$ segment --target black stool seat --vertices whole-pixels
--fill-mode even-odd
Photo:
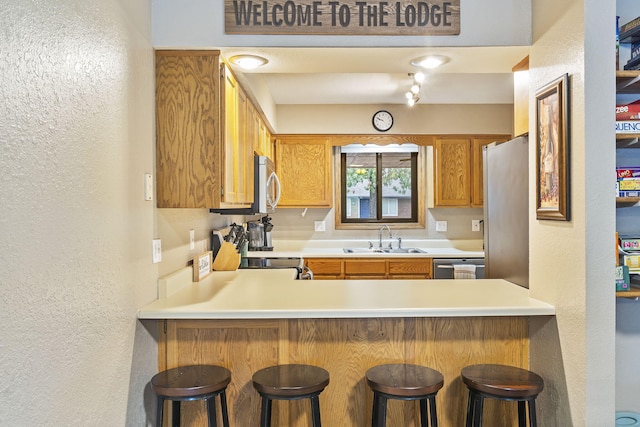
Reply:
[[[502,400],[518,401],[518,412],[519,426],[524,427],[526,423],[525,404],[528,403],[529,413],[529,423],[531,427],[536,427],[535,399],[544,387],[544,381],[540,376],[533,372],[524,369],[511,366],[495,364],[482,364],[464,367],[461,372],[462,380],[469,390],[469,400],[467,414],[467,427],[482,426],[482,417],[483,401],[485,397]]]
[[[319,395],[329,383],[329,372],[322,368],[310,365],[298,364],[289,364],[287,365],[278,365],[265,368],[258,371],[254,374],[252,380],[254,388],[258,391],[262,398],[262,405],[260,427],[269,427],[271,422],[271,408],[273,400],[295,400],[309,398],[311,402],[313,427],[321,427],[319,403]]]
[[[173,414],[172,421],[172,426],[180,426],[180,401],[195,400],[206,400],[210,427],[217,427],[215,403],[215,397],[219,395],[221,400],[223,423],[224,427],[229,427],[226,397],[226,389],[231,380],[231,372],[224,367],[209,365],[194,365],[175,368],[160,372],[151,379],[151,386],[158,399],[157,425],[162,427],[164,401],[169,400],[173,402],[172,410]]]
[[[437,427],[436,402],[435,398],[438,391],[443,387],[444,381],[442,374],[436,370],[423,366],[408,364],[386,364],[370,368],[365,374],[367,383],[374,393],[372,427],[384,427],[386,423],[386,404],[388,399],[411,400],[420,400],[421,426],[426,427],[428,423],[427,403],[429,403],[431,426]]]

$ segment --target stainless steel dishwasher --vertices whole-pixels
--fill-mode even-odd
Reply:
[[[434,279],[454,279],[454,273],[459,267],[455,266],[475,265],[475,279],[484,279],[485,275],[485,271],[484,258],[438,258],[433,260],[434,274]]]

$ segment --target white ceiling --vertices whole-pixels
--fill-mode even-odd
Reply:
[[[239,79],[249,83],[253,87],[259,84],[267,86],[276,104],[404,104],[406,100],[405,94],[413,81],[409,74],[419,70],[410,64],[411,59],[430,54],[440,54],[450,58],[449,62],[434,70],[424,70],[428,77],[422,87],[420,103],[443,104],[508,104],[513,102],[513,84],[512,67],[528,55],[529,46],[509,47],[385,48],[220,48],[224,58],[243,53],[263,56],[269,60],[268,64],[250,72],[233,68]]]

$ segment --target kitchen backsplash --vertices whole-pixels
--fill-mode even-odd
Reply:
[[[324,239],[376,239],[378,235],[378,229],[362,230],[335,230],[334,211],[330,209],[289,209],[277,208],[271,216],[273,225],[272,236],[274,240],[282,240],[297,239],[301,240]],[[427,210],[427,224],[425,229],[402,229],[398,226],[390,225],[394,237],[455,240],[459,239],[470,240],[481,240],[483,236],[482,231],[471,231],[472,220],[481,220],[483,216],[483,209],[440,208]],[[447,232],[436,232],[436,221],[447,221]],[[325,221],[325,232],[315,232],[315,221]],[[247,219],[254,219],[254,217],[247,217]]]

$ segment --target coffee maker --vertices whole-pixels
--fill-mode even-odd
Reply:
[[[247,228],[249,239],[248,251],[272,251],[273,249],[271,233],[273,226],[271,223],[271,217],[267,216],[261,217],[261,219],[247,222]]]

